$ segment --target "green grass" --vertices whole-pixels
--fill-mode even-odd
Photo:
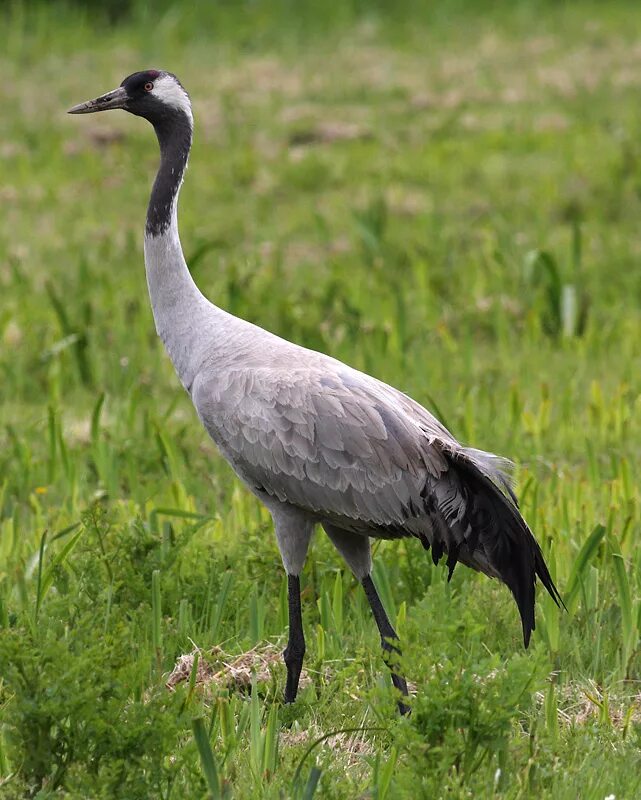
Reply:
[[[0,344],[0,795],[4,798],[363,797],[382,798],[633,798],[639,796],[641,760],[641,574],[639,470],[641,466],[641,104],[641,16],[633,3],[404,4],[397,16],[381,2],[369,17],[358,3],[328,5],[323,20],[310,4],[294,20],[291,5],[259,3],[243,12],[230,4],[153,14],[137,6],[114,28],[73,7],[11,5],[3,22],[3,108],[0,117]],[[329,353],[396,385],[433,409],[462,441],[515,458],[523,513],[536,532],[569,609],[564,615],[539,591],[536,634],[524,654],[516,608],[506,589],[459,566],[450,585],[415,541],[376,546],[376,581],[404,643],[403,667],[416,688],[412,716],[400,720],[364,595],[322,534],[317,534],[302,580],[308,679],[294,707],[282,706],[283,666],[245,692],[229,687],[202,689],[196,671],[172,693],[164,685],[179,656],[199,648],[199,660],[214,669],[219,646],[232,658],[268,640],[283,647],[287,623],[285,583],[268,515],[238,483],[202,430],[152,328],[141,251],[143,213],[158,154],[152,131],[140,120],[117,114],[80,119],[64,116],[66,107],[114,87],[128,73],[152,65],[174,70],[191,92],[198,129],[180,210],[182,242],[199,286],[219,305],[297,342]]]

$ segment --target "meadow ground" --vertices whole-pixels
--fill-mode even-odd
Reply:
[[[71,7],[11,5],[2,18],[0,145],[0,389],[0,795],[4,798],[277,798],[635,798],[641,794],[641,520],[641,12],[636,3],[407,3],[362,14],[349,3],[253,3],[150,12],[138,9],[110,24]],[[323,536],[318,533],[302,579],[307,652],[305,686],[294,706],[281,705],[285,671],[273,654],[284,645],[287,591],[268,516],[238,483],[206,437],[156,337],[148,304],[141,250],[142,222],[158,149],[147,123],[123,114],[77,119],[63,114],[70,105],[109,90],[129,73],[152,65],[176,71],[192,94],[198,128],[180,212],[183,244],[195,278],[207,295],[230,311],[391,382],[434,410],[462,441],[514,457],[522,510],[541,542],[569,610],[562,614],[539,592],[537,633],[525,654],[516,609],[507,589],[459,566],[450,583],[415,541],[377,545],[375,579],[404,644],[403,666],[414,685],[413,714],[400,720],[364,595]],[[165,684],[179,658],[198,650],[199,660],[169,692]]]

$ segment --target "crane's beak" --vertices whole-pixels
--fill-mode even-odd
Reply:
[[[77,105],[69,109],[67,113],[74,114],[78,114],[93,113],[107,110],[124,108],[127,98],[127,92],[122,86],[97,98]]]

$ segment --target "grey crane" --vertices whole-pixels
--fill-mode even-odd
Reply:
[[[288,581],[289,637],[283,656],[287,669],[285,702],[295,701],[305,650],[300,598],[300,577],[314,528],[320,523],[363,587],[372,610],[399,697],[400,713],[406,712],[407,683],[395,663],[398,638],[380,600],[371,576],[370,538],[394,539],[414,536],[431,554],[435,564],[445,555],[450,578],[457,561],[505,583],[514,596],[521,618],[525,647],[534,628],[535,585],[537,576],[557,604],[563,604],[535,539],[521,515],[508,478],[510,462],[486,452],[462,446],[430,412],[403,393],[328,356],[294,344],[226,312],[206,299],[194,283],[182,252],[177,224],[177,202],[192,142],[193,120],[190,99],[177,77],[165,71],[149,70],[129,75],[115,90],[69,109],[73,115],[121,108],[152,123],[160,145],[160,163],[148,206],[144,243],[146,275],[156,328],[204,427],[239,477],[270,512]]]

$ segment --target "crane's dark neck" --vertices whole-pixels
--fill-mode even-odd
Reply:
[[[156,237],[166,232],[171,224],[174,204],[183,179],[192,142],[192,121],[182,110],[170,108],[157,118],[152,120],[160,146],[161,158],[160,166],[152,190],[147,213],[146,235]]]

